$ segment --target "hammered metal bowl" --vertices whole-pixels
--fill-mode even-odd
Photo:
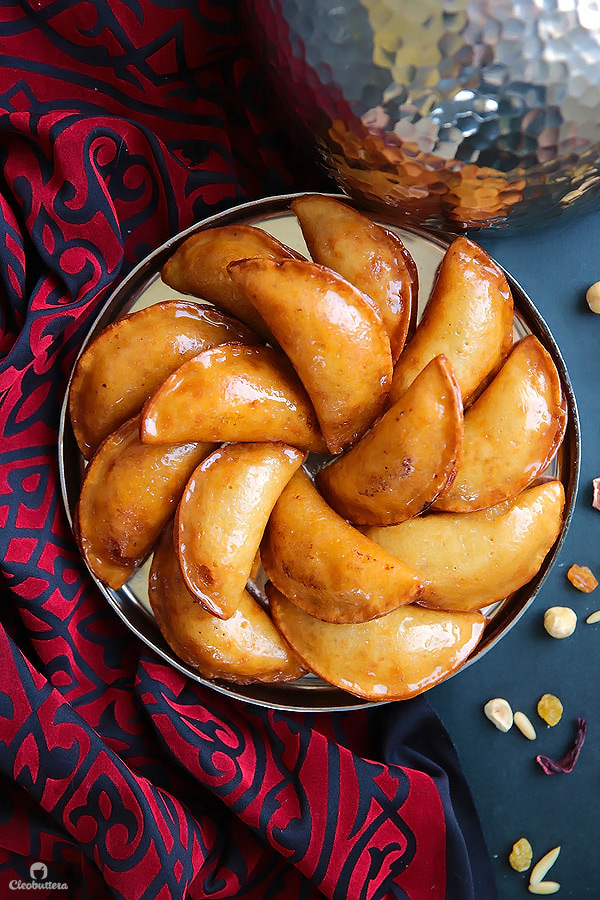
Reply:
[[[250,32],[283,110],[287,110],[338,185],[365,206],[397,221],[456,232],[477,228],[514,229],[538,227],[568,209],[584,210],[599,202],[600,176],[600,3],[596,0],[292,0],[245,0]]]

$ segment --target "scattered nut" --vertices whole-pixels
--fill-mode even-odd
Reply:
[[[585,620],[587,624],[595,624],[600,622],[600,610],[597,610],[589,615]]]
[[[537,706],[537,712],[541,719],[551,726],[556,725],[561,719],[563,712],[563,706],[559,698],[552,694],[546,693],[539,700]]]
[[[528,888],[529,892],[538,895],[548,895],[556,893],[560,888],[560,884],[554,881],[545,881],[537,883],[529,883]]]
[[[488,701],[484,707],[484,712],[487,718],[502,732],[507,732],[512,727],[513,721],[513,713],[509,703],[504,698],[495,698]]]
[[[555,606],[546,610],[544,617],[544,626],[548,634],[552,637],[559,639],[565,638],[569,636],[574,632],[577,622],[577,617],[575,611],[568,607]]]
[[[567,577],[573,586],[578,590],[585,593],[591,593],[598,585],[598,581],[592,572],[589,567],[573,564],[567,572]]]
[[[509,858],[509,864],[516,872],[523,872],[528,870],[531,864],[533,856],[533,852],[532,847],[527,838],[523,837],[514,843]]]
[[[522,711],[515,711],[513,719],[515,725],[528,740],[535,740],[536,736],[535,728],[527,716]]]
[[[586,301],[590,310],[595,313],[600,313],[600,281],[589,286],[586,292]]]
[[[556,846],[545,854],[535,865],[531,872],[530,879],[530,884],[538,884],[542,882],[545,876],[556,861],[560,853],[561,848],[560,846]]]

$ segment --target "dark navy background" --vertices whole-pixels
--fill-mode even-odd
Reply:
[[[573,518],[561,552],[535,600],[514,628],[482,659],[427,694],[455,742],[475,798],[494,865],[500,900],[514,900],[527,895],[528,874],[519,875],[507,864],[512,842],[525,835],[534,847],[534,862],[554,846],[561,845],[561,855],[546,877],[562,884],[557,898],[579,900],[600,897],[600,625],[586,625],[585,617],[600,607],[600,587],[588,595],[575,590],[567,580],[566,571],[573,562],[589,566],[600,580],[600,513],[592,508],[592,479],[600,474],[600,316],[590,312],[584,296],[589,285],[600,279],[600,209],[580,215],[574,209],[536,233],[507,234],[470,234],[519,282],[551,329],[568,369],[578,405],[581,426],[582,452],[579,491]],[[531,743],[515,728],[503,734],[484,717],[483,707],[488,698],[505,697],[514,708],[525,712],[537,728],[537,739]],[[587,718],[587,735],[576,766],[571,774],[545,776],[534,758],[540,752],[559,759],[571,745],[579,716]],[[573,636],[559,641],[548,636],[543,627],[544,610],[553,605],[571,606],[579,617]],[[539,696],[548,692],[556,694],[565,706],[562,721],[551,729],[537,716],[536,707]]]

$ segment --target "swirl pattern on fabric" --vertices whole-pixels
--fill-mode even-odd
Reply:
[[[68,898],[301,900],[314,898],[434,900],[476,898],[476,881],[485,882],[486,900],[494,896],[485,863],[475,876],[480,847],[479,825],[471,806],[458,824],[434,774],[385,758],[381,738],[391,724],[382,712],[297,717],[240,705],[189,681],[153,656],[110,610],[82,565],[60,498],[57,459],[59,413],[69,373],[84,335],[111,288],[153,248],[198,219],[243,201],[284,191],[325,187],[322,176],[289,142],[272,110],[248,46],[238,3],[176,0],[33,0],[0,4],[0,435],[0,550],[3,591],[0,637],[0,894],[13,881],[31,882],[31,864],[45,862],[51,881],[68,884]],[[460,880],[469,893],[446,893],[448,847],[462,847]],[[402,710],[418,735],[435,719],[423,700]]]

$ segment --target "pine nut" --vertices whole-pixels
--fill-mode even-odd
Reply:
[[[536,736],[535,728],[527,716],[522,711],[515,711],[513,718],[514,723],[525,737],[530,740],[535,740]]]
[[[554,881],[545,881],[537,883],[529,883],[528,888],[529,892],[538,895],[548,895],[556,893],[560,888],[560,884]]]
[[[554,865],[562,847],[558,846],[549,851],[536,863],[531,872],[530,879],[530,884],[540,884],[549,870]]]

